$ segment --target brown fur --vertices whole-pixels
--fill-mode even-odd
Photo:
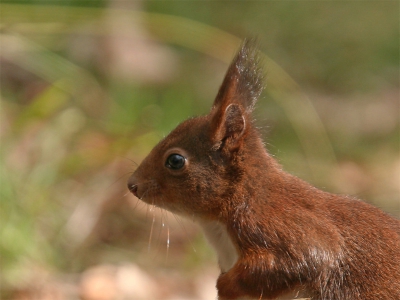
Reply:
[[[128,184],[129,189],[142,200],[182,215],[192,217],[203,222],[217,222],[225,228],[238,257],[231,268],[222,272],[217,281],[219,299],[253,298],[258,299],[274,299],[290,293],[300,292],[313,299],[400,299],[400,222],[374,207],[354,198],[326,193],[283,171],[278,163],[267,153],[257,130],[252,124],[251,111],[263,88],[263,77],[257,61],[257,53],[251,41],[246,40],[229,68],[211,111],[208,115],[187,120],[181,124],[155,147],[130,178]],[[183,169],[174,170],[165,166],[166,158],[174,152],[187,158]]]

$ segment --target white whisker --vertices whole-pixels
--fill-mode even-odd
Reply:
[[[168,262],[169,251],[170,245],[170,231],[168,226],[167,229],[167,242],[166,257],[166,262]]]
[[[155,222],[155,214],[153,210],[152,226],[151,224],[151,226],[149,238],[148,245],[148,252],[150,252],[152,240],[153,231]],[[153,206],[154,208],[154,205]]]
[[[170,231],[168,219],[168,215],[167,211],[163,210],[161,210],[162,212],[162,227],[167,229],[167,233],[166,248],[166,256],[165,260],[167,263],[169,255],[170,241]]]

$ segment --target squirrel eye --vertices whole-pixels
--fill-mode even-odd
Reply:
[[[171,154],[167,159],[165,165],[167,165],[165,166],[174,170],[178,170],[182,168],[185,164],[186,160],[186,158],[181,155],[177,154]]]

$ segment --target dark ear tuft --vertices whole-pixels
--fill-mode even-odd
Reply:
[[[226,74],[213,105],[213,110],[224,110],[229,104],[234,103],[240,104],[247,112],[251,112],[264,87],[264,74],[259,64],[259,58],[255,40],[253,39],[245,39],[239,51],[234,58]]]

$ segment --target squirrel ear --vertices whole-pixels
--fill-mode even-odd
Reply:
[[[213,127],[213,139],[215,143],[216,147],[220,147],[224,141],[226,146],[227,145],[231,147],[236,148],[242,136],[245,131],[246,125],[246,119],[243,110],[240,105],[236,104],[229,104],[226,108],[223,114],[215,115],[212,123]]]
[[[250,114],[254,106],[264,87],[263,80],[263,72],[259,65],[258,52],[255,41],[251,39],[246,39],[229,67],[215,100],[211,111],[212,125],[211,123],[212,133],[212,138],[215,143],[215,147],[221,147],[223,143],[232,149],[238,147],[242,136],[244,134]]]
[[[223,111],[227,108],[229,104],[234,103],[240,104],[247,112],[251,112],[264,87],[264,75],[259,63],[258,51],[256,46],[256,42],[252,39],[245,39],[240,49],[234,58],[226,74],[213,105],[212,111]]]

